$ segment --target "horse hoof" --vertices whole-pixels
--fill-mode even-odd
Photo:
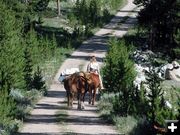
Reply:
[[[72,106],[68,106],[68,109],[72,109],[73,107]]]
[[[80,110],[82,110],[80,105],[79,107],[78,105],[77,109]]]

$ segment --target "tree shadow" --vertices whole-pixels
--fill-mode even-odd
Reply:
[[[25,122],[31,123],[32,124],[47,123],[47,124],[52,123],[57,123],[58,122],[57,117],[59,115],[32,115],[28,118],[26,118]]]
[[[80,133],[70,132],[66,132],[61,135],[124,135],[126,134],[121,134],[107,133],[100,133],[96,134],[92,133]]]
[[[131,13],[138,13],[140,11],[132,10],[118,10],[118,12],[122,12]]]
[[[13,135],[61,135],[61,133],[16,133]]]
[[[62,98],[66,97],[66,91],[65,90],[63,91],[51,90],[52,91],[48,91],[46,97],[57,98]]]

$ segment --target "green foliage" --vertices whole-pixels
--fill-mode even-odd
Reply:
[[[103,69],[103,78],[105,87],[109,90],[107,91],[119,92],[126,89],[131,86],[136,74],[134,68],[134,64],[129,58],[129,51],[127,47],[125,46],[123,41],[119,41],[114,39],[109,42],[110,46],[109,50],[105,59],[105,66]]]
[[[31,90],[32,86],[31,87],[32,83],[32,70],[33,72],[32,66],[32,62],[31,55],[28,48],[26,48],[24,52],[25,67],[24,68],[23,73],[24,71],[24,75],[25,85],[26,83],[25,87],[27,90]]]
[[[110,20],[111,16],[110,11],[109,13],[108,9],[105,8],[103,11],[103,17],[102,18],[104,22],[108,22]]]
[[[180,47],[176,47],[178,48],[174,48],[173,51],[173,52],[175,56],[175,58],[179,59],[180,57]]]
[[[36,72],[35,70],[33,77],[32,86],[34,89],[41,90],[41,91],[46,92],[45,80],[44,82],[41,71],[38,65]],[[45,94],[47,93],[43,93]]]
[[[103,69],[103,75],[104,85],[108,92],[112,92],[119,93],[115,96],[113,107],[114,111],[119,113],[121,115],[127,115],[129,112],[129,107],[131,100],[130,101],[130,96],[132,92],[132,88],[133,86],[132,82],[134,81],[136,73],[135,72],[134,68],[134,64],[129,58],[129,52],[128,48],[123,44],[126,44],[122,41],[119,41],[114,39],[110,41],[110,46],[109,50],[105,59],[105,66]]]
[[[88,6],[86,0],[77,0],[75,6],[75,14],[78,20],[83,24],[87,24],[88,18],[87,19],[88,13]]]
[[[77,0],[75,4],[74,10],[76,18],[80,21],[80,23],[84,25],[91,24],[91,25],[96,27],[97,26],[102,26],[102,23],[107,21],[110,20],[111,14],[110,12],[113,10],[117,10],[120,6],[122,4],[123,0],[110,0],[112,1],[104,0],[98,0],[100,1],[94,0]]]
[[[100,12],[99,7],[97,1],[96,0],[92,0],[90,1],[89,10],[89,17],[90,23],[91,23],[95,26],[96,26],[98,22],[98,18],[100,15],[99,16]]]
[[[0,87],[2,87],[7,83],[9,87],[21,87],[23,86],[23,82],[22,80],[23,76],[21,70],[22,72],[23,66],[23,57],[22,59],[23,51],[22,47],[23,48],[21,36],[20,31],[21,31],[22,23],[21,24],[18,20],[17,22],[15,16],[13,13],[13,11],[6,9],[5,5],[3,4],[2,3],[0,10],[0,20],[1,18],[0,25],[0,68],[0,74],[1,82]]]
[[[16,108],[16,104],[13,99],[9,98],[9,95],[7,90],[7,86],[5,87],[3,88],[5,89],[1,89],[0,94],[1,98],[0,99],[0,116],[2,117],[0,117],[2,120],[8,117],[11,119],[13,119],[15,117],[15,113],[14,111]]]
[[[135,4],[144,6],[144,8],[140,10],[138,17],[138,21],[140,25],[146,27],[149,31],[149,40],[148,38],[149,43],[149,47],[150,49],[154,49],[158,47],[161,47],[174,48],[177,44],[175,37],[176,34],[179,29],[179,7],[180,2],[177,0],[148,0],[150,1],[144,0],[135,0]]]
[[[38,0],[37,2],[37,0],[32,4],[34,5],[34,9],[36,12],[40,12],[44,11],[47,7],[50,0]]]
[[[155,70],[155,68],[152,68],[147,74],[147,82],[149,91],[147,97],[148,95],[149,108],[148,113],[148,117],[152,124],[156,124],[157,123],[163,125],[165,124],[165,119],[172,119],[176,116],[173,113],[173,111],[168,109],[165,105],[164,95],[163,94],[164,92],[161,86],[162,79],[160,78]]]
[[[20,10],[16,11],[17,5],[14,3],[18,2],[13,0],[11,4],[10,0],[6,1],[0,1],[0,68],[0,114],[0,128],[4,130],[8,134],[13,134],[12,131],[14,132],[18,127],[17,123],[19,123],[18,119],[22,120],[25,116],[29,110],[29,105],[30,107],[33,101],[39,98],[38,92],[34,92],[33,88],[41,89],[39,93],[45,92],[44,79],[43,81],[41,71],[39,68],[36,72],[34,68],[41,64],[43,67],[46,60],[51,60],[54,55],[58,55],[57,66],[62,61],[61,56],[66,54],[67,50],[63,54],[59,52],[60,48],[57,49],[57,51],[55,50],[57,46],[56,41],[52,35],[51,39],[39,37],[36,32],[31,29],[29,32],[23,33],[25,26],[24,20],[22,19],[23,13],[20,16]],[[10,8],[13,3],[15,7]],[[22,6],[25,3],[21,3]],[[34,76],[31,74],[34,73]],[[18,89],[18,91],[15,90]]]
[[[139,119],[139,120],[134,123],[137,125],[127,131],[130,134],[142,134],[142,129],[148,132],[144,133],[151,134],[155,134],[154,125],[162,127],[166,126],[165,125],[165,119],[177,119],[177,111],[174,110],[179,108],[175,106],[177,99],[175,105],[173,102],[172,108],[168,108],[166,104],[167,98],[165,100],[165,95],[161,83],[163,80],[159,77],[157,72],[156,72],[154,67],[146,74],[147,79],[146,84],[142,83],[140,89],[134,87],[132,83],[135,75],[133,62],[129,59],[131,51],[125,46],[125,42],[120,42],[116,40],[111,40],[109,49],[107,55],[105,59],[105,66],[103,69],[103,75],[104,85],[107,89],[107,92],[102,96],[100,101],[99,106],[102,116],[112,122],[116,123],[117,127],[120,126],[120,129],[123,129],[122,125],[118,125],[118,117],[123,118],[125,115],[125,119],[129,115]],[[153,60],[152,63],[156,63]]]
[[[149,123],[145,117],[139,116],[127,115],[129,116],[120,116],[114,113],[113,112],[113,106],[115,98],[115,96],[118,94],[111,93],[109,94],[105,93],[101,96],[101,100],[98,103],[98,107],[100,111],[101,117],[102,117],[106,120],[116,125],[116,126],[120,133],[128,134],[137,135],[143,134],[152,135],[150,131],[151,127],[150,129]],[[142,113],[140,112],[143,111],[144,108],[142,110],[138,110],[138,113]],[[138,102],[136,101],[133,102],[136,104],[138,104]],[[146,107],[147,105],[146,103],[143,107]]]

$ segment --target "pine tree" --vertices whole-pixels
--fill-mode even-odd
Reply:
[[[88,10],[88,6],[86,0],[81,0],[79,10],[80,16],[79,16],[82,23],[82,24],[86,25],[88,22],[88,12],[89,14]]]
[[[45,95],[47,91],[46,90],[45,81],[44,81],[42,76],[42,72],[39,67],[38,65],[37,70],[38,71],[34,72],[32,84],[34,89],[41,90],[43,92],[44,92]]]
[[[89,15],[90,23],[91,23],[95,26],[96,26],[98,21],[99,13],[98,5],[96,0],[92,0],[90,1],[89,10]]]
[[[135,4],[140,5],[142,5],[144,8],[140,10],[138,17],[138,21],[140,25],[146,27],[149,31],[149,47],[150,49],[154,49],[157,47],[164,47],[166,44],[166,47],[171,48],[176,47],[174,46],[178,43],[175,43],[175,34],[179,28],[179,15],[178,13],[179,9],[180,5],[179,7],[180,2],[177,0],[135,0]]]
[[[132,82],[134,81],[135,75],[134,64],[129,58],[129,53],[128,48],[123,44],[125,44],[122,40],[121,42],[114,39],[110,41],[110,48],[105,59],[105,66],[103,69],[103,75],[104,85],[108,92],[113,92],[118,93],[118,95],[116,99],[118,99],[118,101],[115,101],[114,106],[115,111],[122,115],[127,115],[130,102],[130,94],[133,86]]]
[[[23,39],[21,38],[22,22],[16,20],[16,18],[13,11],[6,8],[6,6],[2,3],[0,1],[0,68],[0,78],[2,78],[7,81],[5,82],[9,84],[7,85],[11,87],[17,87],[22,88],[24,84],[23,79],[23,73],[22,75],[23,67],[23,44],[22,46]]]
[[[0,123],[4,121],[5,122],[8,118],[11,119],[15,118],[16,114],[15,113],[16,108],[16,104],[14,100],[9,97],[8,89],[9,87],[6,83],[4,87],[0,89],[0,98],[1,96],[0,101]]]
[[[147,73],[147,77],[148,77],[147,79],[149,91],[148,95],[149,99],[150,106],[151,108],[149,114],[149,118],[151,119],[152,123],[155,123],[157,120],[157,113],[161,111],[162,108],[163,110],[163,105],[160,103],[162,103],[163,95],[163,91],[161,87],[161,83],[162,81],[159,77],[157,73],[156,73],[154,68],[153,67],[150,71],[150,72]]]
[[[133,63],[129,58],[129,53],[128,48],[123,44],[126,44],[122,41],[119,41],[115,39],[113,39],[109,42],[110,46],[109,50],[105,59],[105,65],[106,65],[103,69],[103,73],[105,84],[104,84],[108,91],[112,91],[117,92],[120,90],[121,90],[131,84],[130,82],[134,82],[133,81],[135,77],[135,73]]]
[[[24,52],[24,59],[25,63],[24,72],[24,79],[26,84],[25,88],[28,90],[31,90],[32,88],[32,70],[33,72],[32,66],[32,62],[31,55],[28,48],[27,46]]]
[[[158,75],[154,67],[147,73],[147,78],[148,90],[149,88],[147,97],[149,104],[149,108],[147,114],[148,117],[152,125],[158,125],[165,126],[165,119],[171,119],[175,117],[172,110],[168,109],[165,105],[164,92],[164,91],[161,86],[162,80]]]

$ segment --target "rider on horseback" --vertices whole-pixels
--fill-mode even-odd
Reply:
[[[91,56],[90,61],[87,67],[87,72],[93,72],[99,75],[100,83],[101,90],[102,89],[104,89],[102,81],[100,74],[99,64],[98,63],[95,56],[93,56],[95,55]]]

